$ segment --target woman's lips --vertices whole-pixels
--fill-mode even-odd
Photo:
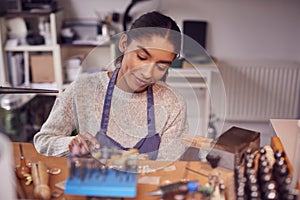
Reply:
[[[135,79],[138,84],[139,85],[141,86],[148,85],[151,83],[148,81],[146,81],[135,76]]]

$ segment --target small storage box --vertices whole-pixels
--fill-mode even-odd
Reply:
[[[221,158],[219,162],[219,166],[233,170],[234,170],[234,166],[235,162],[240,162],[243,157],[245,152],[250,148],[253,152],[260,149],[260,133],[258,132],[245,129],[233,126],[219,137],[217,142],[213,148],[209,153],[209,155],[213,155],[214,156],[219,155]],[[239,160],[234,160],[237,159]]]
[[[46,54],[42,54],[44,55],[31,55],[30,58],[31,72],[32,78],[32,82],[36,83],[55,82],[53,58],[51,54],[50,55]]]

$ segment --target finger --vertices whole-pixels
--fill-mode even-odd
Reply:
[[[79,145],[81,142],[79,138],[77,137],[76,137],[72,140],[73,146],[79,146]]]
[[[93,148],[100,148],[100,145],[98,141],[94,136],[89,133],[85,132],[84,134],[83,132],[84,137],[90,142]]]
[[[87,154],[85,153],[89,152],[89,147],[88,143],[89,141],[84,135],[80,134],[76,137],[78,137],[81,151],[82,154]]]
[[[81,139],[76,136],[77,137],[74,137],[71,141],[69,145],[69,149],[71,153],[72,156],[76,156],[81,154]]]
[[[88,149],[87,151],[86,149],[81,143],[80,148],[80,153],[83,155],[85,155],[89,153]]]
[[[80,154],[80,150],[79,145],[75,145],[71,146],[71,152],[72,156],[76,156]]]
[[[69,151],[72,152],[72,150],[75,144],[74,139],[72,140],[71,141],[68,146],[69,147]]]

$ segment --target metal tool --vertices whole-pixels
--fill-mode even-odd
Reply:
[[[15,94],[28,93],[26,94],[31,93],[57,93],[60,91],[56,90],[40,89],[27,88],[15,87],[6,87],[0,86],[0,94]]]
[[[198,186],[199,186],[198,182],[194,181],[188,181],[186,182],[182,181],[178,181],[180,182],[172,183],[167,185],[159,186],[160,187],[156,190],[151,192],[146,193],[150,196],[163,196],[172,193],[180,194],[181,193],[188,193],[189,189],[189,187],[187,186],[191,185],[190,183],[198,184]]]

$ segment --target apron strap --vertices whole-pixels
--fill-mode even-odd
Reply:
[[[139,141],[133,148],[139,149],[140,153],[155,153],[154,154],[151,159],[156,158],[158,149],[160,144],[160,136],[156,133],[155,118],[154,101],[152,85],[147,87],[147,122],[148,132],[147,136]],[[104,103],[101,122],[100,126],[100,130],[97,132],[96,137],[101,145],[107,142],[115,145],[119,148],[124,150],[128,149],[122,146],[107,135],[107,131],[108,125],[111,106],[112,97],[118,73],[121,68],[116,68],[109,82],[106,93]],[[105,135],[105,140],[104,138]]]

